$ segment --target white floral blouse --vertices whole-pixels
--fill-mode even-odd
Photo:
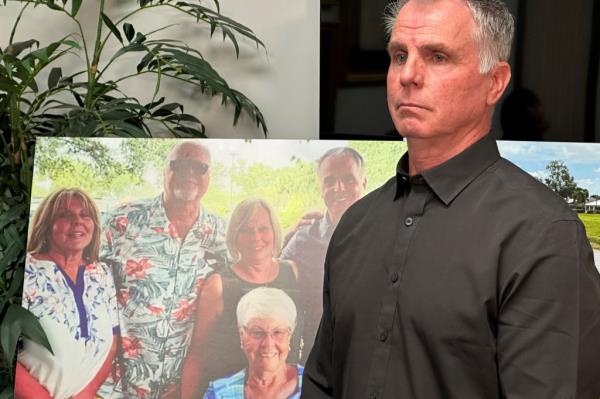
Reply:
[[[42,347],[28,340],[24,340],[23,347],[19,353],[19,360],[40,383],[56,398],[68,398],[83,389],[93,378],[99,370],[110,350],[114,335],[119,333],[119,321],[113,277],[108,268],[102,263],[93,263],[79,266],[75,282],[59,267],[53,261],[36,259],[28,253],[25,269],[22,306],[31,311],[39,320],[49,339],[54,355]]]

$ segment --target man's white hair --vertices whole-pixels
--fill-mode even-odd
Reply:
[[[488,72],[500,61],[508,61],[510,54],[514,32],[515,21],[512,15],[502,0],[464,0],[472,14],[476,25],[475,38],[479,48],[480,54],[480,73],[484,74]],[[386,8],[384,14],[384,22],[386,33],[390,37],[398,14],[404,5],[410,1],[437,1],[435,0],[398,0],[389,4]]]

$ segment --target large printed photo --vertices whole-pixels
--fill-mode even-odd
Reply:
[[[55,398],[245,398],[299,398],[302,387],[302,372],[320,322],[323,267],[328,242],[340,218],[353,203],[395,175],[396,163],[406,148],[404,142],[266,140],[79,139],[48,138],[38,139],[32,190],[31,217],[22,304],[40,320],[54,353],[24,338],[18,353],[16,397]],[[500,142],[502,155],[530,172],[570,203],[584,222],[597,257],[600,238],[600,145],[587,145],[583,153],[576,144]]]

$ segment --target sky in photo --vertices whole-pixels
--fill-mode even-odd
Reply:
[[[567,143],[499,141],[498,144],[501,155],[536,177],[543,178],[547,176],[546,165],[553,160],[563,161],[579,186],[588,190],[590,195],[600,195],[600,143]]]

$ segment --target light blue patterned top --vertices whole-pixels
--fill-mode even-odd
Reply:
[[[244,369],[230,376],[218,379],[210,383],[208,388],[204,395],[204,399],[244,399],[244,387],[246,379],[246,369]],[[296,391],[288,399],[299,399],[301,391],[302,385],[303,366],[297,364],[298,376],[298,385]]]

